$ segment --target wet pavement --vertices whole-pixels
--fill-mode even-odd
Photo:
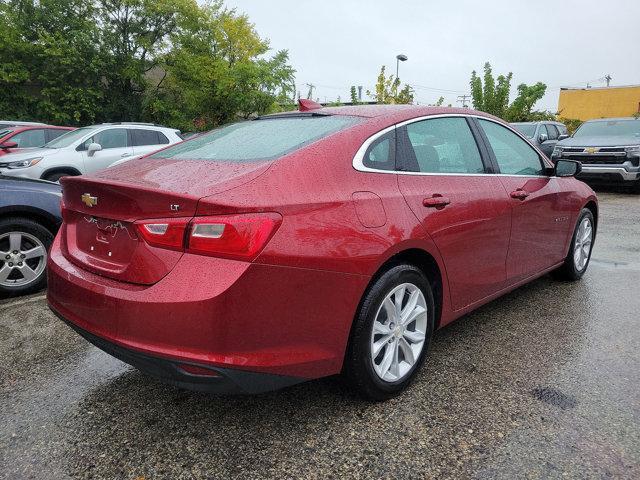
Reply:
[[[0,478],[146,478],[323,478],[327,477],[378,478],[640,478],[640,197],[624,193],[600,193],[601,209],[599,232],[590,269],[580,283],[563,283],[546,276],[478,310],[437,333],[428,361],[409,392],[384,404],[369,404],[351,396],[334,380],[313,381],[278,392],[252,397],[217,397],[180,390],[162,385],[93,347],[48,312],[42,295],[0,302]]]

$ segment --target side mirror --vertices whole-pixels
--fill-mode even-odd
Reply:
[[[570,137],[569,136],[568,134],[560,134],[558,138],[558,142],[559,141],[563,140]]]
[[[578,161],[562,159],[558,159],[555,165],[555,176],[560,177],[572,177],[577,175],[581,173],[582,169],[582,164]]]
[[[0,144],[0,149],[7,150],[13,148],[17,148],[18,146],[18,144],[16,142],[8,140]]]
[[[92,143],[88,145],[87,150],[87,155],[91,157],[92,156],[96,153],[95,152],[102,150],[102,148],[100,144],[96,143]]]
[[[539,142],[542,143],[543,143],[548,140],[548,135],[543,133],[539,135]]]

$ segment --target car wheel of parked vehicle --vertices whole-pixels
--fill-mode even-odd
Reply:
[[[398,394],[407,387],[425,359],[432,335],[434,323],[434,303],[432,291],[428,280],[417,267],[407,264],[400,264],[389,269],[376,280],[366,292],[354,321],[349,348],[345,358],[344,373],[350,385],[366,398],[378,401],[386,400]]]
[[[53,173],[46,175],[43,179],[51,182],[58,183],[61,178],[67,176],[73,176],[72,174],[65,172],[56,172],[58,173]]]
[[[53,236],[51,232],[41,225],[33,221],[22,218],[10,218],[0,220],[0,294],[22,294],[35,292],[43,288],[46,284],[46,274],[47,252],[53,241]]]
[[[585,272],[588,266],[591,254],[595,231],[593,214],[589,209],[585,208],[580,213],[569,251],[564,263],[554,274],[558,278],[568,280],[577,280],[581,278]]]

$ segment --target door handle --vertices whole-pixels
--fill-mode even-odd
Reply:
[[[423,200],[423,206],[431,208],[443,208],[450,203],[449,198],[445,197],[440,194],[435,194],[431,197],[425,198]]]
[[[514,191],[511,192],[510,195],[512,198],[522,200],[526,199],[529,195],[529,193],[520,188],[519,188]]]
[[[123,153],[121,156],[121,158],[123,158],[127,157],[131,155],[130,153]]]

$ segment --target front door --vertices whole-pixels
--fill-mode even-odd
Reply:
[[[498,177],[488,172],[466,118],[457,116],[436,118],[414,122],[398,129],[398,164],[401,171],[398,176],[399,188],[413,212],[420,221],[436,245],[445,263],[452,305],[456,311],[499,291],[504,285],[506,280],[505,264],[508,245],[511,209],[504,196],[503,188]]]
[[[477,120],[486,137],[490,152],[500,172],[499,177],[504,189],[504,194],[511,204],[512,214],[511,238],[508,251],[507,266],[507,275],[511,283],[524,279],[558,263],[563,260],[566,235],[571,227],[569,223],[569,205],[564,202],[558,179],[547,174],[545,165],[538,152],[519,136],[504,126],[496,122],[484,119]]]
[[[83,143],[83,148],[85,173],[91,173],[108,167],[115,162],[133,155],[133,149],[129,144],[127,130],[123,128],[111,128],[98,133]],[[96,143],[101,146],[101,150],[94,152],[90,157],[86,149],[92,143]]]

